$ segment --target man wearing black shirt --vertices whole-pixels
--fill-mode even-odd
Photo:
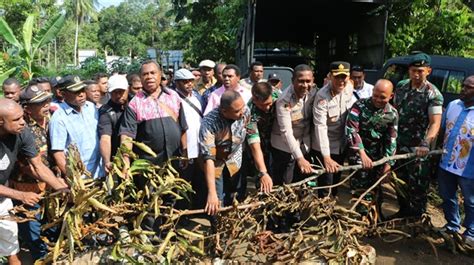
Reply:
[[[7,182],[10,177],[18,155],[20,153],[27,158],[32,170],[32,175],[40,180],[45,182],[57,190],[66,189],[67,185],[62,181],[55,177],[51,170],[42,163],[41,158],[35,147],[34,138],[30,130],[25,127],[25,122],[23,118],[23,111],[20,105],[9,99],[0,99],[0,215],[8,215],[8,210],[13,208],[11,198],[31,206],[38,202],[42,196],[33,192],[25,192],[19,191],[9,188]],[[19,252],[18,238],[18,230],[17,225],[14,221],[0,220],[0,256],[8,256],[8,260],[10,264],[21,264],[16,254]]]
[[[106,173],[110,170],[112,165],[111,160],[116,153],[120,143],[120,139],[118,133],[120,128],[120,124],[122,120],[122,115],[127,102],[128,94],[128,89],[127,91],[128,83],[126,77],[121,75],[113,75],[108,82],[108,91],[111,97],[110,100],[99,109],[99,119],[98,128],[100,139],[100,151],[105,167]]]

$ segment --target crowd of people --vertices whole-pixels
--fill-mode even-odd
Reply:
[[[23,89],[15,78],[9,78],[2,84],[4,99],[0,99],[0,215],[6,215],[13,205],[24,204],[33,209],[40,207],[41,194],[49,187],[58,190],[68,190],[65,182],[67,149],[71,143],[76,145],[90,177],[101,180],[111,171],[113,158],[121,143],[154,164],[160,164],[175,156],[186,157],[187,161],[175,164],[182,178],[190,181],[195,191],[190,203],[180,207],[204,208],[210,216],[215,215],[221,207],[246,197],[247,177],[253,177],[259,191],[270,192],[274,185],[283,185],[304,179],[312,174],[314,163],[324,168],[326,173],[318,178],[318,186],[337,184],[341,175],[340,168],[345,162],[364,166],[350,180],[351,193],[358,196],[385,174],[397,167],[397,176],[406,182],[404,193],[398,195],[400,210],[395,216],[418,218],[426,212],[427,197],[431,168],[426,156],[438,137],[442,138],[445,152],[440,159],[438,172],[439,190],[447,223],[443,231],[447,233],[459,233],[461,226],[456,192],[459,185],[463,194],[465,211],[465,242],[474,246],[474,156],[472,146],[474,142],[474,75],[465,79],[460,97],[443,110],[443,95],[427,78],[431,71],[429,55],[421,53],[412,56],[408,72],[409,79],[394,85],[388,80],[380,79],[373,85],[367,84],[363,67],[340,61],[332,62],[324,86],[319,89],[315,84],[312,67],[304,64],[295,66],[290,86],[284,88],[278,73],[270,73],[265,80],[263,63],[255,62],[250,65],[248,78],[242,78],[241,70],[234,64],[217,63],[208,59],[201,61],[198,69],[180,69],[166,76],[159,64],[151,60],[143,62],[139,74],[97,74],[93,80],[83,80],[74,75],[34,78]],[[8,256],[11,264],[18,263],[19,239],[29,248],[34,260],[46,255],[46,245],[42,242],[41,219],[20,224],[7,220],[0,221],[0,256]],[[396,154],[415,152],[420,158],[408,166],[392,161],[374,167],[373,161]],[[130,139],[147,144],[157,155],[153,157],[132,145]],[[337,196],[337,188],[319,189],[319,197]],[[159,230],[152,217],[143,224],[146,229]],[[140,189],[148,185],[144,177],[137,176],[134,180]],[[366,196],[368,201],[378,201],[378,196]],[[128,156],[124,156],[126,168],[132,162]]]

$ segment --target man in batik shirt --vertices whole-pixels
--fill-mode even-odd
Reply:
[[[207,213],[212,215],[216,213],[221,205],[229,205],[232,201],[231,195],[236,192],[239,187],[241,175],[239,171],[242,164],[242,160],[243,144],[247,135],[246,127],[250,118],[250,113],[238,91],[229,90],[224,92],[221,98],[219,107],[214,109],[207,115],[202,120],[199,137],[200,159],[202,163],[208,189],[207,203],[205,209]],[[255,148],[251,148],[256,166],[260,172],[261,190],[267,192],[271,190],[273,184],[270,176],[267,172],[260,146],[257,142]]]

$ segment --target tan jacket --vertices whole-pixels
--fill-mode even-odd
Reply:
[[[339,94],[333,96],[331,92],[331,83],[329,83],[318,91],[314,98],[313,108],[312,115],[313,113],[314,132],[312,135],[312,139],[311,148],[322,153],[323,156],[328,156],[331,154],[341,154],[344,150],[346,142],[345,133],[345,123],[347,115],[354,102],[353,99],[353,86],[349,81],[344,90]]]
[[[211,87],[216,84],[217,80],[215,77],[212,77],[211,82],[206,84],[203,83],[203,81],[202,77],[201,77],[196,85],[196,89],[200,95],[203,95],[205,91]]]
[[[292,85],[290,85],[283,93],[276,102],[276,112],[277,122],[274,122],[271,135],[271,145],[275,148],[292,154],[295,159],[303,157],[303,154],[309,152],[310,142],[310,124],[312,120],[312,112],[311,108],[314,95],[316,90],[314,89],[302,99],[297,99]]]

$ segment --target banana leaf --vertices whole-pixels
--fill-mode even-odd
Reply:
[[[32,36],[35,18],[36,17],[32,14],[30,14],[23,25],[23,45],[24,49],[30,58],[31,58],[31,54],[32,50],[31,51]]]
[[[6,21],[2,18],[0,18],[0,34],[7,42],[16,47],[19,49],[22,49],[22,45],[21,44],[14,35],[12,30]]]
[[[55,38],[63,26],[65,21],[65,15],[60,13],[59,13],[50,20],[46,22],[46,23],[35,36],[32,44],[33,50],[32,54],[35,54],[37,50],[47,44]]]

